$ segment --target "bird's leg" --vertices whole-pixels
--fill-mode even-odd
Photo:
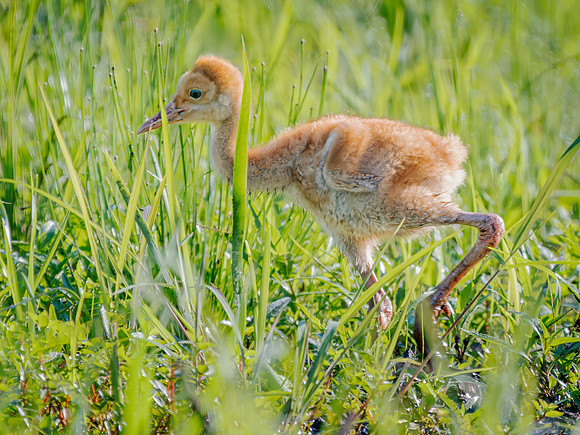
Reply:
[[[467,273],[471,268],[489,254],[490,250],[498,245],[504,232],[505,227],[503,221],[498,215],[492,214],[461,212],[453,222],[454,224],[469,225],[477,228],[480,232],[478,240],[474,246],[453,270],[443,280],[435,289],[436,291],[430,300],[437,316],[442,310],[445,311],[444,307],[452,291],[457,284]]]
[[[373,241],[369,240],[352,238],[346,238],[335,236],[335,239],[339,248],[359,273],[364,281],[366,290],[377,282],[377,278],[373,271],[373,254],[375,245]],[[381,329],[386,329],[391,320],[393,312],[392,305],[390,300],[383,289],[379,288],[370,301],[368,310],[370,311],[377,305],[379,305],[378,312]]]
[[[369,299],[368,308],[369,313],[376,305],[379,305],[378,313],[379,315],[379,323],[382,330],[385,330],[389,324],[392,318],[393,310],[391,301],[382,288],[379,288],[370,301]],[[377,280],[376,276],[372,270],[369,272],[362,274],[363,279],[367,276],[365,283],[365,288],[369,288],[378,281]]]
[[[490,250],[498,245],[505,229],[503,221],[498,215],[481,213],[461,212],[445,224],[453,224],[468,225],[477,228],[480,232],[477,242],[454,269],[435,288],[435,292],[430,299],[426,299],[417,307],[414,328],[414,335],[421,353],[425,356],[429,353],[429,344],[438,335],[436,331],[436,318],[443,312],[449,315],[447,301],[454,288],[473,266],[489,254]],[[426,318],[431,320],[426,322]]]

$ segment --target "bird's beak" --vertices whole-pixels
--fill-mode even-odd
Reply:
[[[150,130],[154,130],[160,128],[162,124],[161,112],[158,112],[157,114],[145,121],[145,123],[138,129],[137,134],[141,134]],[[176,108],[174,100],[165,107],[167,118],[169,124],[177,122],[182,120],[181,113],[185,110],[181,108]]]

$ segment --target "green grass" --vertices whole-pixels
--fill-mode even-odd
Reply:
[[[577,2],[401,1],[367,2],[242,1],[172,2],[67,2],[0,2],[0,341],[0,423],[3,432],[250,433],[489,433],[572,432],[580,427],[580,223],[580,163],[577,157],[580,104],[580,29],[577,25]],[[309,214],[287,203],[279,194],[249,196],[244,220],[232,214],[232,189],[214,175],[208,157],[209,126],[173,126],[138,138],[134,131],[170,97],[179,76],[204,52],[225,56],[244,70],[242,36],[247,57],[246,81],[251,84],[249,146],[259,144],[285,128],[328,112],[387,117],[461,136],[469,148],[468,178],[458,198],[465,210],[498,212],[505,220],[507,232],[499,247],[461,282],[451,301],[457,315],[440,321],[443,333],[459,318],[445,339],[444,368],[433,375],[420,371],[411,332],[415,305],[459,260],[478,237],[474,230],[443,229],[414,241],[387,241],[376,272],[394,299],[396,314],[389,330],[379,333],[373,316],[366,316],[360,279]],[[233,282],[232,258],[241,259],[241,278]],[[401,391],[415,373],[417,377],[404,396]]]

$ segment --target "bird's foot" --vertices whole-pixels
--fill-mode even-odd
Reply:
[[[448,289],[440,284],[435,287],[435,291],[432,295],[430,299],[430,304],[432,308],[435,318],[437,318],[443,313],[449,318],[453,317],[454,311],[448,301],[449,293],[450,293]]]
[[[451,305],[446,301],[442,303],[437,304],[437,302],[432,299],[431,301],[431,305],[433,308],[433,314],[435,318],[438,318],[441,314],[445,314],[449,318],[453,317],[454,313],[454,311]]]
[[[373,297],[369,302],[369,312],[373,309],[375,305],[379,305],[378,312],[379,323],[381,330],[385,330],[390,323],[393,315],[393,310],[391,301],[383,289],[379,289]]]

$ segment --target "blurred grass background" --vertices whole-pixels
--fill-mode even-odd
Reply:
[[[0,253],[0,419],[7,432],[145,432],[305,433],[572,432],[580,415],[579,352],[580,162],[571,160],[558,184],[554,167],[578,134],[580,37],[576,1],[250,1],[33,1],[0,3],[0,213],[2,220]],[[468,176],[459,198],[467,211],[492,211],[504,217],[508,231],[498,250],[464,279],[451,302],[458,314],[506,259],[502,271],[447,340],[446,357],[449,367],[434,375],[422,374],[405,397],[397,395],[418,364],[411,335],[414,302],[448,272],[476,240],[476,231],[438,231],[422,239],[389,243],[377,267],[391,292],[398,312],[386,333],[376,333],[374,319],[351,307],[360,291],[360,280],[309,215],[276,195],[250,196],[244,247],[243,308],[234,307],[230,242],[232,227],[230,188],[213,174],[208,157],[209,126],[175,126],[146,140],[134,134],[145,118],[157,112],[159,98],[170,98],[178,77],[203,53],[219,54],[242,67],[241,35],[245,42],[252,86],[251,145],[257,145],[287,127],[331,112],[387,117],[461,136],[469,148]],[[515,243],[543,185],[549,188],[523,244]]]

